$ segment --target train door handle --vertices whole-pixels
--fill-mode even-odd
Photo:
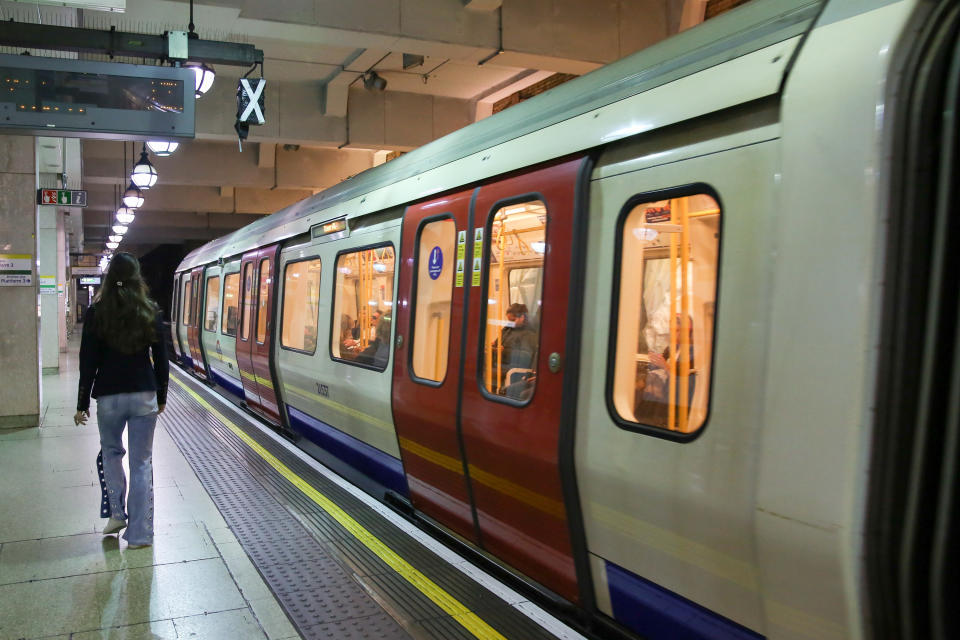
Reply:
[[[557,373],[561,370],[562,366],[562,356],[558,352],[554,352],[550,354],[548,361],[548,366],[551,373]]]
[[[403,341],[404,343],[403,335],[399,334],[396,337],[396,348],[399,349],[403,347]]]

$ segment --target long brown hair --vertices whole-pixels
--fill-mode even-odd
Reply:
[[[116,254],[112,259],[100,290],[94,300],[96,307],[95,321],[98,336],[114,349],[126,353],[134,353],[150,344],[156,340],[155,322],[158,308],[155,302],[150,299],[148,288],[141,275],[138,260],[130,254],[121,252]]]

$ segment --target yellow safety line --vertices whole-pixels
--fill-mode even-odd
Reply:
[[[337,521],[360,542],[374,553],[417,589],[476,637],[482,640],[507,640],[504,636],[491,627],[455,598],[411,565],[364,527],[335,503],[298,476],[278,459],[207,402],[196,392],[176,377],[172,378],[177,384],[284,477]]]

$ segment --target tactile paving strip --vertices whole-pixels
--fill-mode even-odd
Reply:
[[[241,544],[304,638],[381,638],[477,638],[354,537],[257,454],[178,385],[171,384],[173,398],[161,422],[178,445]],[[212,393],[200,392],[203,399],[305,481],[341,507],[372,534],[507,639],[540,640],[554,637],[536,623],[441,559],[256,428],[232,417],[232,411]]]

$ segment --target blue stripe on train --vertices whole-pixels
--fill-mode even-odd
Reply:
[[[181,354],[180,360],[183,365],[188,368],[192,367],[193,361],[190,356],[185,354]]]
[[[385,487],[406,497],[409,493],[402,465],[400,460],[303,412],[288,404],[287,408],[292,428],[322,448]]]
[[[208,372],[212,375],[213,381],[237,397],[242,400],[245,398],[243,389],[239,381],[223,375],[219,374],[215,368],[211,367]]]
[[[762,640],[763,636],[656,584],[644,579],[621,567],[607,561],[606,566],[611,603],[614,617],[618,622],[650,640]]]

